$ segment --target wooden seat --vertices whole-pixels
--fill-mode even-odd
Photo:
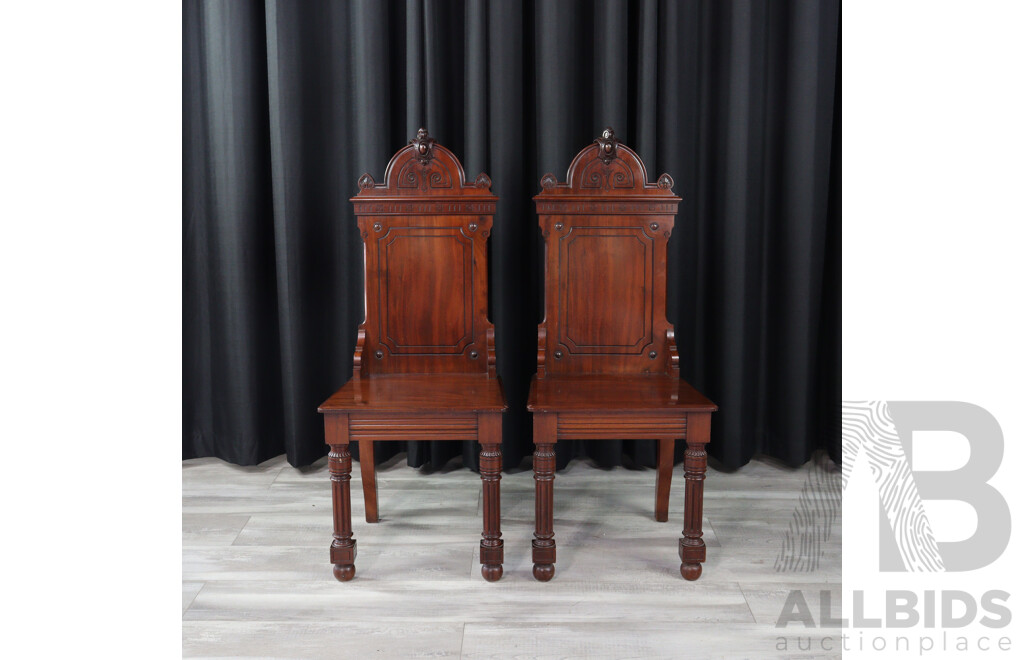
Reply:
[[[545,274],[546,316],[538,331],[538,371],[531,385],[527,408],[533,413],[535,450],[536,526],[533,543],[534,576],[543,582],[553,578],[556,549],[553,525],[554,446],[560,440],[597,439],[648,439],[657,441],[657,474],[655,492],[655,520],[667,521],[675,439],[686,439],[684,533],[678,544],[683,578],[697,580],[706,552],[702,536],[702,501],[711,415],[718,407],[680,377],[673,326],[665,318],[666,251],[680,198],[672,193],[673,180],[666,174],[649,184],[645,166],[634,151],[619,143],[610,127],[574,158],[564,184],[548,173],[541,178],[542,192],[535,197],[540,225],[546,243]]]
[[[713,412],[718,408],[688,383],[676,377],[661,375],[634,376],[630,375],[578,375],[569,374],[532,380],[528,405],[532,412],[575,412],[598,413],[607,411],[609,405],[614,405],[616,413],[665,413],[670,414],[689,411]]]
[[[351,523],[349,443],[358,442],[367,523],[379,522],[373,442],[423,440],[469,440],[480,442],[480,471],[483,484],[483,537],[479,546],[483,577],[492,582],[502,575],[503,549],[500,526],[501,416],[507,405],[496,370],[494,327],[487,319],[487,241],[497,200],[490,190],[491,181],[483,173],[467,184],[462,165],[421,128],[416,137],[389,161],[383,185],[365,173],[358,181],[360,192],[352,199],[365,248],[365,320],[358,331],[353,378],[318,408],[324,414],[333,497],[334,537],[330,552],[336,579],[344,581],[354,578],[356,549]]]
[[[351,380],[320,406],[320,413],[333,412],[359,413],[366,412],[439,412],[448,413],[471,412],[503,412],[507,407],[501,381],[486,374],[381,374]]]

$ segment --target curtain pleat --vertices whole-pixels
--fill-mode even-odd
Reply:
[[[676,326],[682,375],[718,403],[709,453],[731,469],[762,453],[796,465],[823,446],[838,460],[840,240],[838,2],[599,1],[303,1],[232,2],[185,0],[183,20],[183,263],[183,457],[216,456],[238,464],[253,464],[284,452],[292,465],[307,465],[326,453],[317,405],[350,377],[356,329],[363,316],[362,246],[349,200],[363,171],[380,181],[389,158],[422,126],[460,157],[469,176],[487,171],[499,200],[490,247],[489,315],[496,326],[499,370],[512,408],[503,421],[505,466],[516,466],[532,451],[532,423],[524,408],[530,378],[535,370],[536,326],[543,318],[543,246],[532,201],[544,172],[563,178],[574,155],[608,125],[647,162],[652,177],[669,172],[683,201],[669,247],[668,317]],[[602,465],[654,464],[653,442],[624,440],[558,443],[558,466],[584,454]],[[378,443],[378,461],[407,450],[409,465],[439,465],[458,455],[475,468],[474,443]]]

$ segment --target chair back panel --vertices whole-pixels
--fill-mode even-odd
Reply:
[[[359,193],[352,199],[364,245],[365,281],[365,322],[360,326],[354,364],[358,376],[380,373],[464,373],[487,372],[494,376],[493,325],[487,320],[487,243],[497,199],[490,191],[491,180],[483,173],[467,184],[464,170],[453,154],[420,129],[417,137],[390,160],[383,183],[378,185],[368,173],[359,178]]]
[[[656,183],[648,183],[645,165],[634,152],[617,141],[611,129],[578,154],[571,165],[564,184],[548,173],[541,179],[542,192],[534,197],[545,242],[545,320],[539,328],[538,378],[550,373],[668,373],[676,366],[672,328],[665,318],[666,248],[680,199],[671,192],[672,178],[663,174]]]

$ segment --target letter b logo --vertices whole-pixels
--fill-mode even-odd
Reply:
[[[1009,542],[1011,521],[1008,505],[1000,493],[987,483],[999,467],[1003,454],[1003,436],[1000,426],[993,416],[981,407],[963,402],[846,402],[843,406],[843,480],[845,485],[859,453],[864,452],[879,490],[881,515],[880,530],[880,570],[885,571],[969,571],[989,565],[1003,553]],[[948,471],[912,471],[912,436],[915,431],[952,431],[960,434],[970,443],[969,461],[959,469]],[[965,502],[975,510],[978,522],[976,531],[970,538],[955,542],[936,542],[922,502],[926,500],[953,500]]]

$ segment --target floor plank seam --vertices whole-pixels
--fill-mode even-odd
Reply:
[[[741,583],[737,582],[737,586],[743,598],[746,605],[751,618],[752,623],[756,624],[757,622],[756,617],[753,612],[748,598]]]
[[[207,583],[206,581],[202,581],[200,587],[193,596],[190,600],[188,604],[183,610],[182,616],[184,617],[185,615],[195,602],[199,595],[205,587]]]
[[[252,515],[249,515],[235,536],[232,540],[228,545],[235,546],[237,540],[241,537],[242,533],[252,520]]]

